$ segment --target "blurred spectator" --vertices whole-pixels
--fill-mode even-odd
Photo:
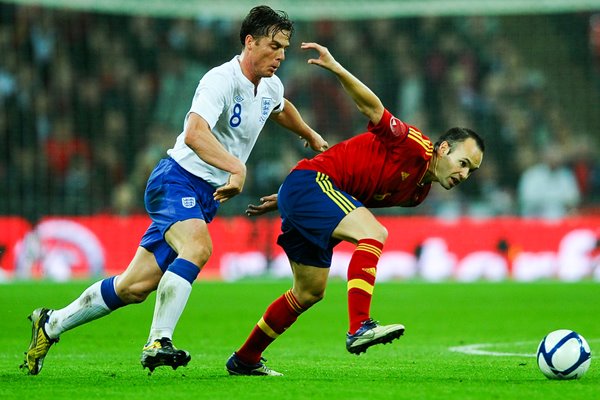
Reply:
[[[127,136],[129,139],[128,153],[134,153],[143,147],[147,139],[146,131],[151,121],[151,117],[154,113],[156,94],[155,82],[151,73],[138,73],[132,79],[130,83],[130,91],[127,97],[130,102],[126,110],[129,110],[127,131]]]
[[[105,109],[102,97],[102,89],[99,81],[95,76],[84,76],[78,81],[76,91],[76,100],[74,106],[74,111],[75,127],[78,132],[84,132],[88,137],[93,138],[102,136]]]
[[[586,136],[577,141],[572,148],[571,165],[575,175],[582,198],[582,211],[591,213],[600,214],[600,146],[597,139],[590,136]]]
[[[92,136],[93,160],[93,166],[92,170],[94,186],[91,189],[91,198],[87,201],[94,202],[93,210],[104,210],[109,206],[112,196],[111,192],[120,184],[127,179],[128,167],[132,167],[125,161],[131,158],[127,156],[132,150],[128,149],[125,151],[128,132],[127,129],[127,119],[123,110],[109,109],[104,115],[102,120],[99,124],[100,134]]]
[[[314,71],[317,73],[309,74],[301,74],[297,76],[288,84],[287,95],[292,102],[306,105],[306,108],[302,107],[302,111],[307,113],[307,121],[319,132],[327,139],[330,144],[334,144],[348,138],[344,136],[347,132],[353,132],[353,117],[354,111],[349,105],[345,97],[340,96],[340,89],[339,84],[324,74],[320,73],[322,71]],[[314,93],[320,93],[316,97]]]
[[[64,179],[73,161],[78,156],[88,161],[91,160],[91,151],[89,145],[86,141],[75,134],[70,116],[61,115],[56,118],[53,129],[50,136],[44,143],[44,149],[48,164],[49,171],[55,175],[58,179]]]
[[[148,74],[152,74],[156,73],[158,66],[159,51],[160,47],[157,25],[157,20],[147,16],[133,16],[129,22],[129,38],[128,36],[129,49],[132,53],[137,66],[137,70],[142,73]]]
[[[143,199],[145,187],[148,179],[153,169],[159,160],[166,157],[166,151],[171,147],[173,140],[180,132],[171,129],[164,125],[155,123],[148,127],[145,136],[145,144],[136,154],[134,160],[133,170],[128,180],[131,187],[135,192],[137,201],[143,206]]]
[[[189,90],[196,86],[199,79],[203,76],[207,69],[204,65],[193,62],[188,62],[182,55],[175,51],[167,50],[160,60],[160,68],[161,72],[156,101],[156,109],[154,115],[154,120],[171,128],[182,130],[181,121],[187,111],[190,102],[195,92]]]
[[[399,83],[397,95],[398,103],[398,113],[404,121],[413,125],[417,125],[418,119],[422,116],[424,105],[424,98],[425,86],[418,63],[414,60],[409,58],[398,62],[399,74],[401,78]]]
[[[468,205],[468,214],[473,216],[482,217],[492,217],[513,214],[515,209],[514,196],[510,189],[501,184],[499,177],[499,169],[501,168],[494,159],[485,159],[485,168],[481,168],[477,173],[472,176],[472,179],[477,182],[476,189],[477,191]]]
[[[520,205],[521,215],[527,217],[539,217],[547,219],[558,219],[566,216],[574,212],[575,208],[580,202],[580,194],[576,179],[572,171],[564,163],[564,155],[561,148],[555,145],[550,145],[544,150],[541,162],[536,163],[525,170],[520,178],[518,186],[518,196]]]
[[[114,192],[113,190],[110,206],[110,212],[117,215],[126,216],[134,214],[138,214],[144,212],[143,207],[140,207],[138,201],[139,195],[136,191],[134,186],[127,182],[123,182],[115,187]]]
[[[589,41],[591,64],[591,68],[593,76],[595,80],[596,85],[596,89],[600,92],[600,13],[591,15],[589,22]]]
[[[62,196],[64,203],[61,211],[71,214],[88,214],[92,212],[94,208],[94,199],[91,195],[91,187],[93,183],[93,178],[91,168],[91,160],[81,153],[74,153],[71,157],[69,163],[68,168],[65,174],[63,191]]]
[[[52,60],[55,56],[55,52],[57,45],[57,35],[56,31],[57,25],[52,12],[46,11],[37,13],[36,21],[32,26],[30,33],[30,39],[33,62],[39,70],[44,81],[47,81]]]

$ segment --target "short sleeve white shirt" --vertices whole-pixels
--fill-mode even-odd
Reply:
[[[214,187],[223,186],[227,181],[230,174],[205,162],[190,148],[184,143],[185,129],[191,112],[198,114],[207,121],[213,134],[227,151],[245,163],[249,156],[264,125],[272,112],[281,112],[284,106],[283,85],[277,76],[262,78],[255,93],[255,86],[243,75],[238,55],[230,61],[212,69],[205,74],[200,81],[193,98],[191,107],[185,118],[183,131],[177,138],[175,145],[166,152],[186,170],[203,179]]]

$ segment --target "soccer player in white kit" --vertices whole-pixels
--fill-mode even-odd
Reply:
[[[212,253],[212,244],[207,225],[214,217],[220,204],[241,192],[246,178],[246,161],[267,119],[271,119],[301,137],[314,151],[323,151],[329,146],[322,137],[305,123],[297,110],[284,96],[283,85],[275,73],[283,60],[293,32],[293,24],[285,13],[265,6],[257,6],[251,10],[242,23],[240,34],[243,51],[230,61],[207,72],[198,85],[184,123],[184,128],[167,157],[160,161],[149,178],[145,195],[146,209],[152,220],[130,264],[122,274],[104,279],[91,285],[74,301],[62,309],[37,308],[30,316],[32,323],[32,338],[22,367],[34,376],[41,371],[46,354],[62,333],[83,324],[104,316],[123,306],[144,301],[151,292],[157,290],[155,309],[148,340],[142,350],[141,365],[153,371],[156,367],[165,365],[174,368],[187,365],[191,358],[188,352],[174,347],[172,343],[173,332],[187,302],[194,281]]]

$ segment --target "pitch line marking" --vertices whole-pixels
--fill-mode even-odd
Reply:
[[[510,356],[523,357],[536,357],[536,355],[532,353],[523,353],[503,352],[484,350],[486,348],[499,345],[499,343],[481,343],[479,344],[474,344],[459,346],[450,347],[448,351],[461,353],[471,355],[480,355],[489,356],[506,357]],[[521,342],[505,343],[503,344],[515,345],[532,344],[533,342],[528,341],[526,342]]]
[[[459,346],[455,346],[448,348],[449,351],[472,355],[492,356],[501,357],[528,357],[533,358],[537,357],[535,353],[519,353],[509,352],[491,351],[485,349],[494,346],[513,346],[530,345],[537,349],[539,342],[527,341],[519,341],[521,342],[499,343],[486,343],[474,344]],[[592,338],[594,339],[587,339],[587,343],[594,342],[599,342],[600,339]]]

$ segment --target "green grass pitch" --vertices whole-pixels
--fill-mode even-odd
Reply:
[[[18,369],[30,337],[30,325],[26,317],[36,306],[60,307],[77,296],[89,283],[54,284],[45,282],[0,284],[2,349],[0,353],[0,399],[275,399],[529,399],[600,399],[600,361],[594,358],[600,348],[600,284],[591,282],[571,283],[432,283],[412,282],[382,283],[377,285],[372,306],[372,315],[382,323],[404,323],[406,335],[391,344],[373,347],[365,354],[358,356],[347,354],[344,345],[347,317],[344,281],[330,281],[325,299],[304,315],[266,351],[267,365],[283,373],[285,377],[229,377],[224,368],[225,360],[243,341],[268,304],[289,287],[290,281],[228,283],[216,282],[195,282],[191,298],[175,333],[174,344],[191,352],[192,360],[186,368],[159,368],[151,376],[139,363],[140,352],[148,333],[154,302],[154,295],[143,304],[126,307],[104,318],[66,333],[50,351],[40,376],[28,376]],[[592,364],[586,376],[576,381],[549,381],[539,371],[533,356],[539,342],[546,333],[559,328],[574,329],[587,338],[592,350]],[[450,351],[455,347],[473,345],[485,354],[479,355]]]

